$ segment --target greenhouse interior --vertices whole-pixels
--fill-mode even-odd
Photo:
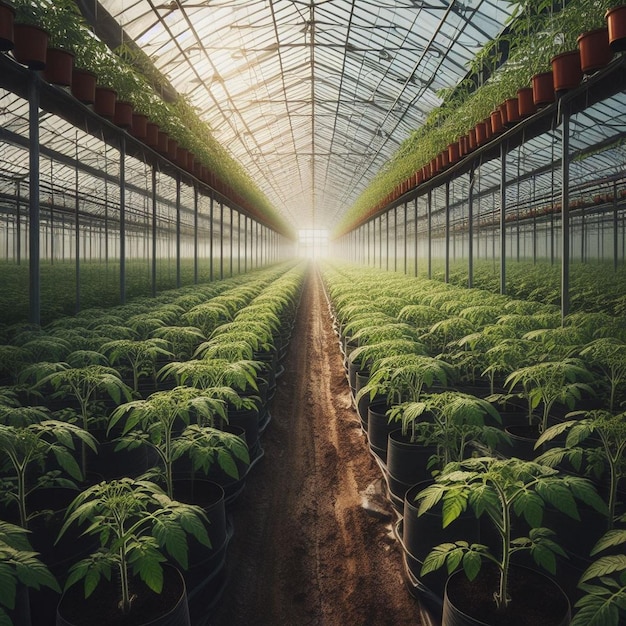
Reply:
[[[0,626],[568,626],[624,626],[626,622],[626,7],[616,0],[0,0]]]

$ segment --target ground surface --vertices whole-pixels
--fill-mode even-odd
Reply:
[[[235,533],[227,554],[231,580],[216,609],[210,626],[268,625],[285,626],[419,625],[418,606],[403,584],[400,552],[391,535],[391,515],[387,521],[368,514],[362,506],[363,492],[380,478],[380,471],[369,452],[352,407],[341,356],[319,277],[311,273],[306,284],[289,351],[283,363],[286,369],[271,406],[273,419],[262,438],[265,457],[255,466],[233,511]]]

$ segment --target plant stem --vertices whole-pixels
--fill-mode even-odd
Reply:
[[[26,465],[17,468],[18,488],[18,503],[21,526],[26,530],[28,527],[26,505]]]

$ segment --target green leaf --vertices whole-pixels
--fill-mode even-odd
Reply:
[[[470,581],[474,580],[478,574],[480,570],[482,564],[482,560],[481,556],[479,552],[469,551],[464,554],[463,559],[463,568],[466,575]]]
[[[626,570],[626,555],[621,554],[619,555],[615,555],[603,556],[589,566],[582,575],[580,582],[584,582],[592,578],[606,576],[616,572],[620,572]]]

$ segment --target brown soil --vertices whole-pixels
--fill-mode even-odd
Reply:
[[[248,478],[246,488],[235,504],[233,515],[235,533],[228,552],[229,583],[211,619],[211,626],[256,625],[304,626],[419,625],[419,608],[403,583],[401,553],[391,533],[392,516],[390,505],[386,517],[373,515],[363,507],[364,492],[381,478],[380,469],[369,452],[352,405],[337,339],[334,335],[320,279],[312,273],[307,280],[283,375],[271,405],[272,421],[261,439],[265,454]]]

